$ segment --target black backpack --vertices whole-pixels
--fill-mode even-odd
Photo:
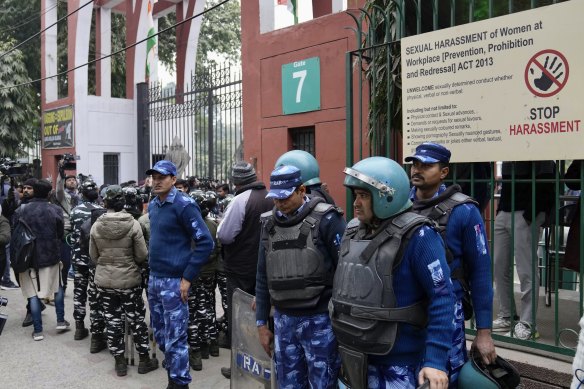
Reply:
[[[21,218],[20,218],[12,232],[10,244],[10,258],[11,266],[16,274],[22,273],[32,268],[36,268],[36,264],[34,260],[34,254],[36,238],[29,225]]]
[[[107,209],[97,208],[93,207],[91,210],[91,217],[84,221],[79,228],[79,249],[81,255],[89,256],[90,236],[91,227],[97,219],[98,217],[107,212]]]

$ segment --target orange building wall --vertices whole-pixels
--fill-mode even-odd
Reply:
[[[259,177],[267,183],[275,162],[279,156],[293,147],[288,128],[315,126],[315,153],[320,165],[322,182],[326,182],[332,195],[340,206],[346,210],[343,169],[346,164],[346,132],[345,53],[356,48],[354,32],[345,28],[354,26],[352,19],[343,12],[320,17],[308,22],[263,34],[259,34],[259,0],[250,0],[241,3],[242,17],[243,110],[244,158],[255,166]],[[321,110],[291,115],[282,115],[281,65],[311,57],[320,57],[321,97]],[[357,7],[363,5],[364,0],[349,2],[353,12],[358,12]]]

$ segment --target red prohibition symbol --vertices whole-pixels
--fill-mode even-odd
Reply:
[[[538,52],[530,58],[525,69],[525,73],[524,77],[527,88],[535,95],[541,97],[550,97],[560,92],[567,83],[569,74],[569,65],[565,56],[557,50],[547,49]]]

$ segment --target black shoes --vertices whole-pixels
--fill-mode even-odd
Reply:
[[[139,357],[138,373],[141,374],[145,374],[149,372],[157,369],[159,365],[158,360],[155,358],[150,358],[149,354],[140,354]]]
[[[22,323],[22,327],[27,327],[32,325],[33,324],[33,320],[32,315],[31,313],[27,311],[25,318]]]
[[[221,369],[221,373],[225,378],[230,379],[231,377],[231,368],[223,367]]]
[[[204,342],[201,346],[200,353],[201,351],[201,358],[204,359],[209,359],[209,352],[210,352],[209,348],[209,344],[205,343]]]
[[[29,305],[27,303],[27,312],[25,318],[22,323],[22,327],[27,327],[32,325],[33,324],[33,320],[32,315],[29,309]],[[46,306],[42,301],[40,302],[41,306],[41,312],[43,312],[46,308]]]
[[[219,346],[217,340],[211,340],[209,344],[209,354],[214,357],[218,357],[219,355]]]
[[[115,369],[117,376],[126,376],[127,374],[127,365],[126,360],[123,354],[115,356]]]
[[[89,331],[84,325],[84,321],[75,321],[76,329],[74,335],[74,340],[81,340],[89,336]]]
[[[218,341],[218,346],[222,348],[231,349],[231,344],[229,340],[227,335],[223,332],[220,332],[218,338],[217,343]]]
[[[198,371],[202,370],[202,357],[201,352],[200,350],[196,351],[191,350],[190,353],[189,357],[189,361],[190,367],[194,370]]]
[[[103,350],[107,348],[107,343],[105,337],[106,336],[102,333],[98,334],[92,334],[91,339],[90,349],[90,353],[95,354],[93,353],[98,353]]]

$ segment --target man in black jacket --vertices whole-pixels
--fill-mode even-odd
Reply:
[[[48,197],[52,188],[51,183],[45,180],[39,180],[33,184],[34,197],[29,203],[19,208],[15,214],[16,220],[22,220],[27,223],[36,238],[34,254],[34,267],[17,275],[23,296],[28,300],[33,320],[34,329],[32,336],[36,342],[44,339],[42,332],[41,306],[40,299],[50,297],[54,294],[57,323],[56,330],[65,332],[71,326],[64,316],[64,297],[63,282],[61,274],[62,265],[61,258],[61,243],[64,234],[63,213],[59,207],[48,202]],[[11,239],[15,239],[14,233]]]
[[[271,199],[266,199],[267,191],[264,183],[257,181],[256,171],[251,164],[244,162],[237,162],[232,169],[232,180],[236,188],[235,196],[226,211],[217,231],[217,239],[222,243],[225,273],[227,277],[227,302],[228,308],[226,313],[228,325],[228,340],[231,344],[232,318],[232,298],[236,287],[254,296],[260,236],[261,231],[260,220],[260,215],[272,209],[273,203]],[[223,375],[230,378],[230,370],[226,368],[222,368]]]

